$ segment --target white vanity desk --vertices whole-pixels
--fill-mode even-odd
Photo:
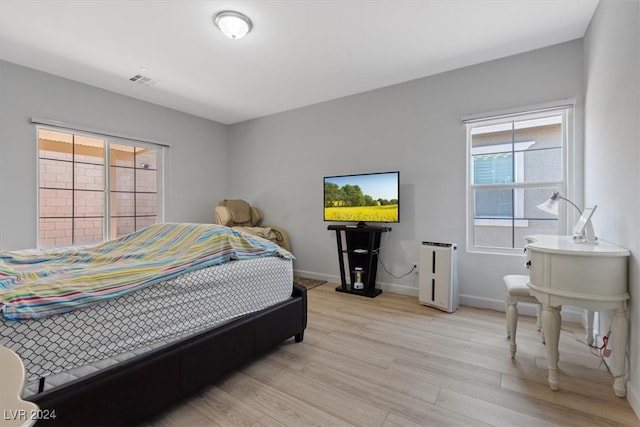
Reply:
[[[557,390],[559,386],[557,371],[559,354],[558,349],[561,319],[560,310],[562,305],[578,306],[593,311],[613,310],[613,318],[611,328],[614,386],[615,396],[624,397],[626,393],[624,374],[629,327],[626,315],[626,301],[629,297],[627,279],[627,258],[630,254],[628,250],[601,241],[596,244],[575,242],[571,236],[539,235],[526,236],[530,273],[529,286],[531,294],[543,305],[542,326],[546,343],[548,370],[548,382],[552,390]]]

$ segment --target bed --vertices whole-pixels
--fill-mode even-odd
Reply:
[[[66,252],[61,259],[73,265],[71,274],[55,281],[62,284],[46,296],[44,304],[21,304],[30,291],[10,292],[29,275],[40,286],[58,271],[60,259],[48,252],[44,258],[56,260],[50,265],[35,261],[38,255],[0,252],[0,301],[4,316],[0,325],[0,344],[18,353],[25,362],[28,382],[22,397],[40,406],[38,425],[136,425],[150,418],[291,337],[300,343],[306,327],[306,289],[292,284],[292,255],[271,243],[221,226],[181,224],[161,224],[150,230],[120,239],[118,246],[127,246],[126,251],[111,252],[112,242],[85,250]],[[98,289],[94,285],[83,263],[102,257],[107,264],[120,266],[130,262],[137,287],[121,280],[130,272],[119,267],[100,273],[119,278]],[[168,254],[169,264],[163,266],[148,253]],[[79,308],[68,308],[69,294],[81,302]],[[139,245],[153,235],[154,250]],[[60,306],[47,298],[61,294],[65,296]],[[173,243],[185,236],[187,243],[174,251]],[[138,270],[153,270],[153,277],[137,274]],[[136,258],[143,258],[149,268],[139,268]],[[74,285],[74,293],[66,293],[70,283]],[[221,239],[232,243],[219,244]]]

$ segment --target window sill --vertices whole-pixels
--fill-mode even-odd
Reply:
[[[511,227],[513,226],[517,228],[529,227],[529,220],[516,220],[514,221],[510,219],[474,219],[474,226],[499,227]]]

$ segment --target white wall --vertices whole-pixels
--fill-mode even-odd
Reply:
[[[421,240],[455,242],[460,246],[459,265],[462,303],[504,309],[502,275],[523,271],[523,257],[467,253],[465,246],[466,207],[466,134],[460,118],[466,114],[487,112],[573,97],[577,99],[576,133],[580,159],[582,154],[583,52],[582,40],[578,40],[385,88],[237,124],[230,126],[230,197],[243,197],[264,210],[266,221],[288,229],[296,257],[295,269],[308,276],[339,280],[335,237],[322,218],[323,196],[322,178],[326,175],[394,170],[401,171],[401,223],[392,225],[393,231],[383,236],[382,259],[395,276],[407,271],[417,258]],[[383,289],[417,294],[417,274],[396,280],[379,268],[379,281],[384,283]]]
[[[158,142],[169,144],[166,187],[166,220],[180,222],[212,222],[214,202],[225,197],[227,185],[228,126],[162,107],[6,62],[0,60],[0,247],[7,249],[29,248],[36,246],[37,164],[37,147],[35,126],[30,123],[30,118],[50,119]]]
[[[594,219],[594,227],[599,237],[627,248],[632,252],[629,262],[629,291],[631,299],[628,305],[630,322],[629,372],[628,397],[636,413],[640,414],[640,328],[640,214],[640,175],[638,171],[640,158],[640,2],[601,0],[585,37],[585,67],[586,79],[585,129],[585,200],[587,205],[599,204]],[[610,323],[610,316],[604,315],[599,328],[606,333]]]

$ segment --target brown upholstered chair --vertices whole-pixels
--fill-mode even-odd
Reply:
[[[261,225],[262,219],[262,214],[257,208],[252,206],[247,202],[241,199],[235,200],[228,200],[224,199],[215,208],[215,223],[235,228],[253,235],[265,238],[272,241],[292,253],[290,242],[287,233],[281,228],[271,225]]]

